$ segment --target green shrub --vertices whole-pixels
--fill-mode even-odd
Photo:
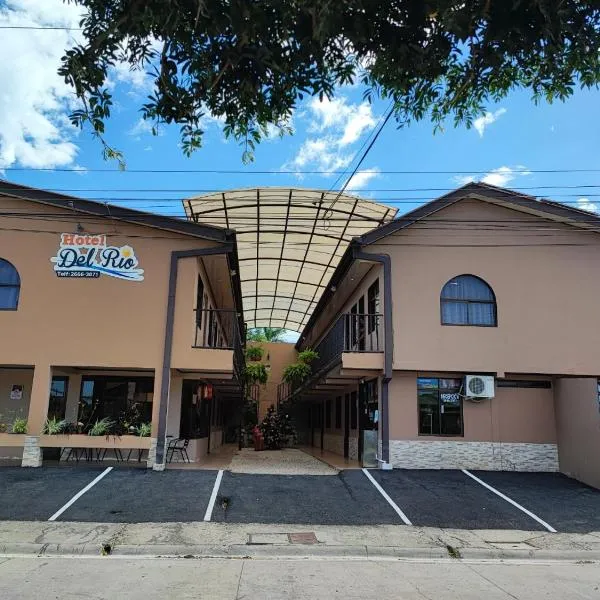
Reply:
[[[303,362],[297,362],[286,367],[283,372],[282,379],[285,382],[291,385],[299,385],[309,377],[311,373],[311,366]]]
[[[298,354],[298,361],[305,364],[311,364],[315,360],[319,358],[319,353],[311,349],[306,349]]]
[[[66,425],[67,424],[65,420],[61,420],[55,417],[50,418],[52,419],[47,419],[44,425],[43,433],[49,435],[58,435],[64,433]]]
[[[150,437],[151,433],[151,423],[141,423],[137,428],[137,434],[141,437]]]
[[[114,427],[115,423],[111,420],[106,417],[96,421],[93,426],[89,429],[88,434],[90,436],[106,436],[110,434],[113,427]]]
[[[15,434],[27,434],[27,420],[23,418],[17,418],[13,421],[11,431]]]
[[[261,363],[256,362],[256,363],[247,364],[245,368],[245,376],[247,384],[266,384],[268,377],[268,373],[265,365]]]
[[[245,353],[247,360],[252,361],[259,361],[263,358],[264,354],[264,349],[259,346],[248,346]]]

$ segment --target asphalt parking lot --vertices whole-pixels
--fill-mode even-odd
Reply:
[[[206,520],[237,523],[270,523],[336,525],[409,524],[447,528],[545,530],[578,533],[600,530],[600,492],[559,474],[488,472],[436,471],[376,471],[346,470],[330,476],[244,474],[203,470],[170,470],[160,473],[138,469],[79,466],[75,467],[46,467],[38,469],[0,468],[0,520],[50,520],[100,522],[186,522]]]

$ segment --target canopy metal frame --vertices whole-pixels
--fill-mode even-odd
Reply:
[[[183,202],[187,217],[195,222],[224,227],[236,231],[239,257],[240,278],[244,303],[244,318],[248,327],[280,327],[301,333],[351,239],[392,221],[398,209],[352,195],[315,189],[266,187],[233,190],[189,198]]]

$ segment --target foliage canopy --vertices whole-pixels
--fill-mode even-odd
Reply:
[[[224,133],[243,143],[245,160],[250,160],[255,147],[273,125],[285,134],[292,112],[304,95],[333,97],[338,86],[359,81],[368,99],[375,93],[392,101],[398,124],[429,117],[437,127],[449,116],[458,124],[470,125],[490,101],[498,101],[514,88],[530,89],[535,100],[565,100],[577,86],[592,87],[600,83],[600,10],[598,0],[330,0],[67,0],[83,6],[86,12],[82,22],[84,42],[66,52],[59,72],[83,102],[83,108],[74,112],[71,119],[78,127],[88,123],[101,140],[112,102],[106,85],[110,67],[120,60],[152,74],[155,88],[141,108],[143,118],[152,122],[155,128],[167,122],[180,125],[183,151],[188,155],[202,145],[202,117],[208,113],[222,121]],[[111,157],[111,149],[105,143],[105,155]]]

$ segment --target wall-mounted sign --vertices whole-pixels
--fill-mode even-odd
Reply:
[[[60,246],[56,256],[51,258],[57,277],[66,277],[98,278],[102,274],[122,279],[134,281],[142,281],[144,270],[137,268],[138,262],[132,247],[127,245],[119,247],[107,245],[107,235],[97,235],[61,233]]]
[[[17,401],[21,400],[23,396],[23,392],[24,386],[19,384],[14,384],[11,386],[10,399],[10,400]]]
[[[441,393],[440,398],[443,403],[450,404],[459,404],[460,402],[460,394],[458,393]]]

